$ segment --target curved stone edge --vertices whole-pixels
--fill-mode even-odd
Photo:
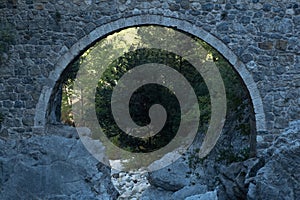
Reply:
[[[169,27],[174,27],[178,29],[191,34],[205,41],[221,53],[232,65],[238,73],[244,82],[250,94],[255,113],[256,129],[258,133],[262,132],[266,132],[265,115],[262,100],[256,84],[251,74],[246,68],[246,67],[228,47],[217,38],[200,27],[184,20],[165,16],[145,14],[143,15],[138,15],[126,18],[122,18],[100,26],[98,27],[82,38],[69,49],[65,46],[62,48],[68,49],[66,53],[60,57],[54,70],[50,74],[48,78],[49,80],[48,84],[43,87],[36,109],[33,129],[35,133],[44,130],[47,120],[47,111],[51,94],[56,82],[65,68],[71,63],[73,59],[77,56],[84,50],[96,41],[105,36],[118,30],[133,26],[144,25],[159,25]]]

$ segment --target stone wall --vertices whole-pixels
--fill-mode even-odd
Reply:
[[[300,67],[299,63],[300,55],[300,4],[298,0],[216,0],[212,1],[204,0],[107,0],[68,0],[64,1],[48,0],[2,0],[0,6],[1,32],[0,30],[1,42],[0,93],[0,111],[3,115],[3,121],[1,125],[1,137],[19,138],[32,135],[33,131],[43,127],[47,122],[47,110],[53,89],[62,72],[72,60],[98,39],[121,28],[146,24],[157,24],[167,26],[172,26],[195,35],[210,44],[225,56],[241,76],[250,93],[256,114],[256,125],[259,132],[259,142],[266,140],[273,140],[273,136],[266,132],[277,134],[285,128],[289,122],[299,118],[300,90]]]

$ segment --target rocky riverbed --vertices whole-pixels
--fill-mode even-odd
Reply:
[[[148,172],[144,170],[131,171],[131,172],[120,171],[112,170],[111,173],[111,178],[112,182],[117,190],[120,194],[118,198],[119,200],[132,199],[132,200],[141,198],[142,194],[150,185],[147,179]]]
[[[191,200],[195,199],[216,200],[234,200],[243,199],[254,200],[277,199],[287,199],[296,200],[300,198],[300,120],[289,123],[289,127],[275,139],[270,147],[259,153],[259,157],[248,159],[244,161],[225,164],[212,163],[210,159],[205,160],[198,163],[191,168],[187,161],[192,154],[188,153],[172,164],[160,170],[148,173],[144,171],[128,172],[112,171],[112,182],[121,195],[118,199],[169,200],[182,199]]]
[[[112,170],[104,164],[100,163],[89,154],[78,138],[72,136],[68,138],[57,135],[35,136],[29,139],[4,141],[0,140],[1,149],[0,156],[0,199],[123,199],[164,200],[182,199],[191,200],[195,199],[216,200],[229,200],[246,199],[251,200],[282,199],[296,200],[300,199],[300,120],[289,123],[289,127],[274,140],[271,146],[260,152],[258,157],[243,161],[224,164],[216,162],[209,158],[202,160],[193,160],[192,154],[187,154],[172,164],[159,170],[151,172],[140,170],[133,172],[128,172]]]

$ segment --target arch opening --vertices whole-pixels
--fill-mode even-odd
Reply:
[[[142,18],[146,21],[141,22],[137,22],[140,16],[136,16],[126,24],[123,20],[116,21],[109,25],[104,25],[94,30],[90,34],[83,38],[71,48],[69,50],[66,54],[62,56],[55,69],[49,78],[54,82],[52,85],[43,87],[43,93],[37,106],[37,114],[35,120],[35,128],[43,128],[48,123],[53,123],[60,122],[61,108],[60,104],[62,96],[63,77],[65,73],[69,73],[70,67],[75,60],[78,59],[82,52],[92,46],[100,39],[116,31],[133,26],[148,25],[152,24],[170,27],[177,27],[178,30],[183,31],[203,40],[218,51],[233,67],[233,68],[238,74],[241,80],[240,83],[242,83],[245,87],[249,96],[252,111],[249,117],[252,128],[252,141],[256,140],[256,132],[265,131],[265,126],[264,115],[261,98],[254,82],[250,74],[245,67],[243,63],[240,62],[233,52],[228,49],[222,42],[210,34],[195,26],[185,21],[167,18],[160,19],[158,20],[157,16],[150,16],[147,18]]]

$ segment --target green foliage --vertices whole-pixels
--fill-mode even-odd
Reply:
[[[250,129],[250,124],[248,123],[241,123],[238,128],[240,131],[242,135],[249,135],[251,130],[250,131],[251,127]]]
[[[214,63],[215,63],[218,68],[223,80],[226,90],[227,105],[227,109],[230,111],[237,110],[239,106],[243,105],[243,101],[248,98],[247,97],[247,90],[243,84],[243,82],[237,73],[233,68],[229,62],[216,50],[212,47],[203,41],[198,39],[198,41],[208,52],[208,53],[212,55]]]
[[[64,73],[61,81],[62,93],[61,114],[61,121],[66,124],[74,126],[74,121],[72,113],[72,98],[75,78],[80,66],[80,63],[84,60],[84,56],[81,56],[79,59],[74,62],[68,67],[66,69]]]
[[[73,125],[74,119],[73,120],[72,109],[72,103],[73,85],[70,80],[70,82],[62,86],[63,93],[62,94],[61,114],[61,121],[66,124]]]
[[[201,158],[199,157],[199,153],[200,149],[196,148],[198,149],[196,149],[192,152],[189,154],[188,161],[189,168],[194,170],[195,169],[196,169],[200,162],[201,165],[202,164],[206,158],[205,156],[205,158]]]
[[[249,155],[250,151],[248,147],[242,149],[237,153],[236,154],[232,148],[231,148],[220,150],[219,154],[218,155],[218,159],[217,157],[216,161],[224,161],[228,164],[235,162],[241,162],[246,160],[249,159],[250,156]]]
[[[138,49],[140,50],[130,52],[126,54],[113,63],[104,73],[99,82],[96,95],[96,111],[99,123],[106,134],[111,140],[111,141],[125,149],[129,147],[130,151],[137,152],[143,152],[152,151],[166,145],[175,135],[180,123],[180,109],[179,102],[171,91],[164,87],[154,84],[145,85],[141,87],[132,95],[129,108],[132,119],[137,125],[144,126],[150,123],[150,119],[148,116],[148,111],[151,106],[155,104],[160,104],[166,109],[168,116],[166,124],[160,133],[150,138],[145,139],[132,137],[122,132],[115,123],[111,111],[110,102],[113,89],[117,81],[124,74],[134,67],[147,63],[157,63],[166,64],[170,66],[175,66],[174,69],[179,68],[179,58],[172,54],[154,49]],[[117,142],[116,138],[122,142]]]
[[[179,103],[173,93],[165,87],[154,84],[145,85],[137,90],[131,98],[129,108],[130,114],[134,122],[141,126],[149,124],[150,120],[148,113],[150,107],[154,104],[161,104],[167,110],[168,116],[166,124],[161,132],[152,137],[144,139],[132,137],[122,132],[116,124],[112,115],[110,102],[113,89],[120,78],[131,69],[137,66],[148,63],[160,63],[171,67],[176,70],[186,78],[193,88],[198,98],[199,109],[201,113],[199,127],[199,131],[206,132],[210,120],[211,110],[211,105],[209,93],[206,85],[198,71],[187,61],[183,58],[170,52],[145,47],[126,53],[110,64],[99,80],[95,95],[96,113],[100,124],[107,137],[116,145],[131,152],[146,152],[153,151],[167,144],[173,138],[177,131],[181,118]],[[199,45],[206,49],[208,56],[212,57],[222,76],[226,90],[227,108],[227,113],[237,112],[241,107],[247,97],[247,93],[244,87],[241,87],[241,81],[239,77],[227,60],[214,49],[206,43],[196,38]],[[73,117],[71,113],[71,100],[74,81],[78,70],[85,56],[83,55],[69,67],[62,78],[63,91],[62,102],[62,120],[66,123],[73,123]],[[221,152],[221,156],[227,160],[232,161],[243,159],[243,157],[234,155],[231,151],[227,151]],[[139,38],[142,40],[150,40],[157,35],[151,31],[140,34],[146,38]],[[202,160],[197,160],[198,155],[189,159],[189,165],[193,167]],[[246,134],[249,126],[246,121],[240,127],[241,133]],[[113,51],[119,51],[124,41],[117,41],[121,44],[116,47],[111,47]],[[89,58],[88,62],[96,64],[97,57],[95,53],[95,58]],[[185,115],[184,119],[189,121],[189,115]],[[101,45],[101,41],[100,43],[95,45]],[[172,30],[169,34],[172,35]],[[104,52],[97,52],[101,54]]]

